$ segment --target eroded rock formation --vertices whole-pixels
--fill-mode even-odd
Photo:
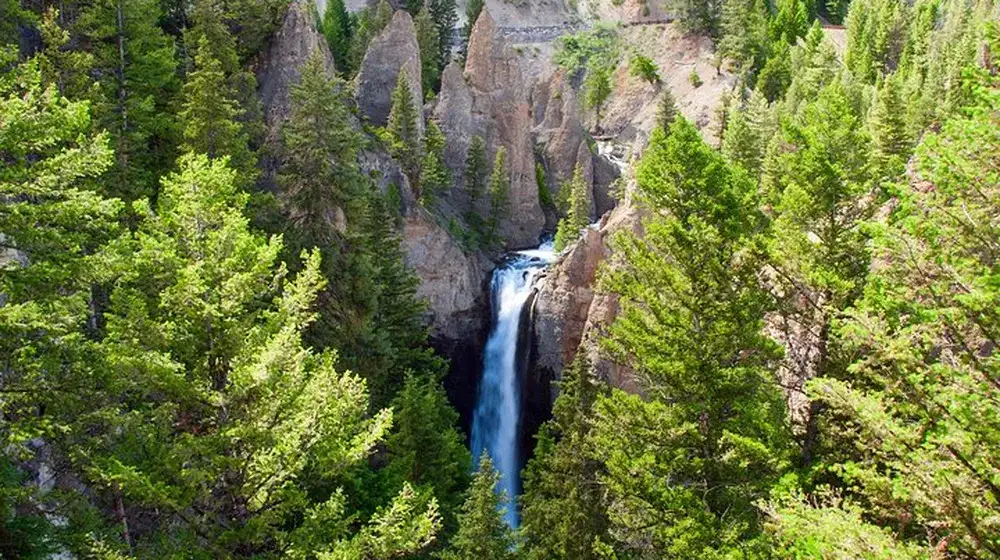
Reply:
[[[355,97],[360,113],[373,125],[384,126],[388,119],[392,104],[391,97],[401,71],[406,78],[413,100],[414,107],[420,112],[423,102],[421,75],[420,52],[416,37],[416,30],[411,16],[404,10],[397,10],[389,24],[370,44],[358,72],[355,83]],[[418,128],[423,129],[423,119],[418,118]]]

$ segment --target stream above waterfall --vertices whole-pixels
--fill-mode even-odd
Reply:
[[[520,435],[523,369],[526,364],[526,347],[520,344],[522,328],[531,328],[522,320],[525,304],[529,301],[537,275],[555,259],[552,242],[546,242],[536,249],[514,252],[504,265],[494,271],[490,286],[492,320],[490,333],[484,350],[482,375],[476,399],[471,432],[471,449],[476,466],[483,451],[488,453],[501,477],[500,488],[506,493],[507,499],[503,505],[506,509],[505,520],[514,529],[520,523],[515,501],[520,493]]]

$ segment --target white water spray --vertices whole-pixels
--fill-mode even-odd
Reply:
[[[507,493],[506,520],[512,528],[517,528],[519,520],[515,501],[520,492],[519,430],[521,406],[521,391],[518,368],[518,344],[522,310],[532,292],[534,279],[555,257],[551,243],[546,243],[534,250],[518,252],[502,267],[494,271],[491,283],[493,324],[484,353],[483,372],[478,392],[472,427],[472,452],[476,463],[484,450],[488,453],[501,476],[500,486]]]

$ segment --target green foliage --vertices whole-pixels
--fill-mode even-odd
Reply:
[[[68,49],[71,34],[60,25],[60,12],[51,6],[44,14],[39,29],[42,39],[43,47],[37,58],[44,82],[55,84],[63,96],[74,100],[99,99],[99,91],[95,91],[96,85],[90,75],[94,66],[94,57],[91,53]]]
[[[544,166],[541,162],[536,162],[535,167],[535,177],[538,190],[539,201],[542,206],[543,210],[550,211],[556,211],[557,207],[547,183],[546,174]]]
[[[603,66],[596,66],[588,69],[587,73],[584,80],[584,102],[585,106],[595,111],[596,119],[596,128],[600,127],[601,110],[605,102],[610,95],[612,91],[610,80],[611,72],[611,68]]]
[[[629,71],[630,75],[644,79],[652,85],[657,85],[661,83],[661,79],[658,66],[648,57],[636,52],[632,56],[629,62]]]
[[[667,7],[676,17],[685,30],[689,32],[707,35],[713,35],[717,33],[723,2],[716,0],[669,0]]]
[[[872,140],[872,164],[877,171],[887,177],[892,178],[901,173],[910,154],[912,144],[908,136],[905,105],[898,78],[894,75],[885,79],[878,89],[868,117]]]
[[[688,77],[688,81],[695,89],[703,85],[703,81],[699,74],[698,74],[696,70],[692,70]]]
[[[421,162],[423,158],[423,149],[418,120],[422,118],[419,112],[420,108],[415,106],[413,94],[405,72],[400,71],[397,81],[397,85],[392,94],[392,105],[386,128],[390,141],[389,151],[399,163],[412,184],[419,184]]]
[[[424,158],[421,167],[419,196],[421,203],[426,207],[433,207],[436,201],[447,194],[451,188],[452,180],[451,172],[444,161],[446,138],[435,122],[428,120],[425,134]]]
[[[605,25],[598,25],[593,29],[559,37],[557,41],[557,49],[553,59],[557,65],[574,74],[583,69],[600,68],[613,68],[617,65],[620,54],[621,41],[616,28]]]
[[[553,406],[553,418],[540,429],[534,453],[524,472],[524,493],[521,498],[522,532],[527,557],[540,560],[586,560],[598,557],[593,550],[594,540],[605,535],[607,527],[598,481],[600,462],[588,456],[586,445],[592,426],[592,407],[598,396],[607,393],[607,387],[595,376],[590,363],[579,354],[572,366],[565,371],[559,384],[559,394]]]
[[[466,158],[464,176],[464,187],[470,201],[470,206],[474,211],[478,204],[486,195],[486,177],[488,170],[484,142],[481,136],[474,136],[471,141]]]
[[[488,187],[489,211],[486,228],[486,244],[490,247],[503,246],[503,241],[499,234],[500,227],[510,216],[510,174],[506,162],[506,150],[502,145],[497,151]]]
[[[440,52],[441,45],[439,31],[427,4],[424,4],[414,19],[416,29],[417,41],[419,46],[421,63],[422,88],[425,95],[430,95],[437,85],[444,62]]]
[[[211,159],[229,158],[230,165],[240,173],[241,184],[251,184],[256,175],[256,159],[249,147],[249,138],[243,126],[238,120],[241,110],[236,100],[234,91],[228,86],[222,63],[212,55],[208,36],[203,35],[199,40],[199,47],[195,60],[194,71],[189,75],[184,87],[184,101],[179,117],[183,127],[183,141],[180,148],[187,153],[205,154]]]
[[[100,0],[85,6],[76,22],[75,29],[92,47],[94,75],[99,76],[100,93],[94,102],[94,116],[99,126],[109,132],[115,152],[115,164],[105,188],[109,194],[128,201],[152,197],[155,193],[156,179],[169,168],[176,156],[172,149],[176,144],[178,132],[175,115],[179,86],[174,41],[156,26],[160,14],[159,3],[153,0]],[[68,89],[67,94],[79,93]]]
[[[722,57],[733,61],[740,70],[749,76],[759,72],[766,62],[770,53],[769,6],[765,0],[734,0],[723,3],[721,19],[721,37],[718,44],[718,52]]]
[[[656,118],[657,126],[667,134],[671,128],[672,124],[678,115],[678,110],[676,105],[676,101],[669,89],[665,89],[658,104]]]
[[[437,29],[439,43],[438,50],[438,58],[441,68],[445,67],[451,59],[451,43],[452,31],[455,27],[458,21],[458,16],[455,0],[425,0],[427,6],[430,12]]]
[[[450,545],[439,557],[443,560],[478,560],[486,558],[498,560],[512,560],[517,557],[513,549],[515,542],[514,534],[503,518],[503,514],[500,504],[507,500],[502,491],[496,491],[501,476],[494,468],[489,456],[484,453],[479,462],[479,467],[474,476],[461,512],[458,517],[459,529],[452,539]]]
[[[753,182],[739,169],[728,166],[719,154],[704,144],[696,128],[683,118],[676,119],[668,136],[657,129],[636,173],[640,195],[651,212],[644,222],[645,237],[624,231],[614,238],[615,266],[606,269],[601,286],[617,295],[622,306],[605,345],[613,355],[631,365],[647,400],[618,391],[597,400],[591,447],[594,459],[603,461],[605,472],[601,475],[610,527],[608,546],[616,552],[641,557],[708,557],[761,549],[760,522],[755,503],[766,495],[786,464],[788,445],[783,400],[770,371],[778,354],[775,344],[762,333],[764,314],[773,302],[757,283],[759,236],[765,221],[758,211]]]
[[[754,91],[744,108],[733,111],[728,119],[721,149],[724,156],[731,162],[740,166],[754,177],[760,178],[761,167],[768,146],[777,131],[777,124],[772,107],[760,91]]]
[[[590,210],[588,196],[588,186],[584,178],[581,167],[577,166],[569,183],[561,186],[560,192],[564,191],[568,192],[568,209],[565,217],[559,221],[554,242],[555,251],[561,251],[579,238],[581,232],[590,222]]]
[[[823,494],[824,501],[819,505],[813,505],[802,495],[789,495],[769,502],[767,528],[775,543],[776,554],[783,558],[820,558],[834,560],[850,560],[860,558],[873,560],[926,559],[935,557],[928,550],[898,542],[889,530],[869,524],[863,518],[864,511],[859,505]]]
[[[349,52],[353,36],[352,21],[342,0],[329,0],[322,21],[322,30],[333,57],[335,66],[342,75],[352,75],[352,67]]]
[[[906,515],[906,537],[935,545],[955,556],[995,558],[1000,545],[997,536],[996,447],[990,444],[1000,431],[996,418],[996,355],[981,352],[980,342],[992,338],[997,321],[996,262],[990,247],[996,238],[997,188],[1000,184],[999,81],[995,73],[980,71],[975,82],[978,98],[974,106],[944,123],[940,131],[926,135],[918,148],[912,165],[918,181],[898,189],[899,204],[890,222],[875,228],[874,253],[885,265],[873,271],[863,295],[839,330],[856,358],[851,366],[852,384],[828,377],[810,383],[809,393],[829,404],[838,414],[831,418],[830,437],[844,433],[869,453],[834,468],[861,495],[886,526],[897,526]]]

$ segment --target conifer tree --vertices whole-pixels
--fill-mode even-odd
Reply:
[[[716,0],[670,0],[667,5],[677,16],[679,21],[687,31],[709,35],[713,35],[717,33],[723,2]]]
[[[586,106],[595,111],[595,129],[600,130],[601,111],[606,100],[612,92],[610,80],[611,68],[607,67],[603,65],[591,64],[587,71],[584,81],[584,101]]]
[[[872,140],[872,163],[876,171],[887,178],[891,178],[901,172],[909,155],[911,143],[908,136],[905,105],[897,75],[893,75],[884,79],[880,87],[876,91],[875,98],[868,117]]]
[[[755,88],[762,93],[768,101],[772,102],[781,99],[792,80],[791,57],[791,50],[787,42],[781,41],[776,43],[775,49],[766,62],[758,75]]]
[[[499,236],[499,230],[502,224],[509,218],[510,210],[510,176],[506,161],[506,148],[500,145],[495,157],[488,188],[489,210],[486,233],[487,245],[492,246],[502,245],[503,241]]]
[[[600,462],[591,458],[586,448],[593,420],[592,407],[598,396],[606,393],[606,388],[594,374],[588,359],[578,354],[571,367],[564,371],[558,386],[559,392],[553,407],[553,418],[539,430],[534,454],[524,472],[524,492],[520,499],[522,519],[521,524],[527,558],[542,560],[586,560],[598,557],[593,549],[595,540],[605,536],[607,525],[598,479]]]
[[[657,126],[665,132],[669,132],[672,124],[678,114],[678,110],[676,105],[676,101],[669,89],[665,88],[658,105],[656,118]]]
[[[745,108],[733,111],[729,119],[722,144],[722,152],[730,162],[740,165],[754,177],[759,178],[761,174],[761,167],[767,147],[777,128],[772,109],[761,92],[755,91],[747,102]]]
[[[487,165],[485,149],[485,144],[482,137],[478,136],[474,136],[471,140],[466,159],[464,177],[465,189],[469,197],[473,208],[486,195],[486,175],[488,170]]]
[[[367,7],[359,13],[354,31],[352,35],[349,50],[349,68],[351,77],[359,69],[370,43],[388,24],[392,18],[393,10],[386,0],[379,0],[377,5]]]
[[[720,55],[735,62],[738,68],[749,75],[759,71],[766,60],[770,44],[768,24],[769,17],[768,4],[763,0],[731,0],[723,4],[720,27],[721,35],[718,48]]]
[[[329,0],[323,19],[322,30],[333,57],[336,70],[343,75],[351,75],[351,68],[349,56],[349,50],[352,38],[351,20],[343,0]]]
[[[395,88],[392,95],[392,105],[386,128],[390,141],[390,152],[399,163],[410,181],[411,185],[419,185],[421,163],[423,156],[423,149],[418,122],[421,117],[418,112],[419,108],[414,106],[412,91],[405,72],[400,71]]]
[[[244,185],[251,184],[256,175],[254,155],[250,152],[248,136],[238,119],[240,109],[234,94],[227,82],[222,63],[213,57],[207,35],[199,38],[199,48],[195,60],[194,70],[188,77],[184,87],[184,102],[179,115],[183,130],[181,147],[184,152],[204,154],[211,159],[229,158],[232,167],[239,172],[241,181]]]
[[[107,186],[109,194],[129,201],[149,197],[155,193],[157,177],[173,163],[178,130],[175,124],[176,101],[179,88],[174,41],[158,27],[159,3],[152,0],[99,0],[83,8],[75,27],[92,46],[95,74],[99,75],[100,93],[94,107],[94,115],[99,125],[109,131],[115,151],[115,166]]]
[[[569,183],[564,185],[560,188],[569,191],[568,202],[568,208],[566,216],[559,221],[554,242],[555,251],[561,251],[579,237],[581,230],[590,223],[590,210],[588,196],[588,186],[583,176],[582,168],[577,166]]]
[[[414,21],[420,53],[422,85],[423,91],[427,94],[433,91],[439,79],[444,60],[441,56],[440,51],[441,46],[440,42],[439,31],[426,2],[416,15]]]
[[[452,179],[451,172],[444,161],[444,154],[446,138],[435,122],[428,120],[425,135],[425,146],[424,157],[421,168],[420,178],[420,201],[426,207],[432,207],[438,199],[446,194],[451,187]]]
[[[504,519],[501,504],[506,501],[503,491],[496,491],[501,476],[494,468],[489,456],[485,452],[479,461],[479,467],[474,476],[459,517],[459,529],[451,541],[449,548],[438,556],[443,560],[480,560],[486,558],[498,560],[511,560],[518,558],[513,549],[515,542],[514,534]]]
[[[442,68],[447,65],[451,58],[451,41],[452,33],[458,21],[458,17],[455,0],[426,0],[427,5],[437,28],[439,44],[438,57]]]
[[[95,83],[90,75],[94,66],[94,58],[91,53],[67,48],[71,34],[59,24],[60,17],[58,8],[50,7],[44,14],[39,30],[42,40],[43,48],[38,54],[38,61],[44,83],[53,83],[57,86],[61,95],[73,100],[96,99],[98,91],[94,91]]]
[[[757,282],[759,236],[764,220],[757,210],[754,184],[741,170],[728,166],[717,152],[705,145],[694,125],[679,117],[668,136],[656,130],[638,169],[638,186],[652,216],[644,221],[645,237],[623,232],[614,240],[615,266],[609,267],[601,285],[618,296],[622,306],[605,346],[613,355],[631,365],[647,400],[617,390],[595,404],[595,420],[588,447],[606,471],[600,477],[607,494],[606,509],[610,526],[608,547],[620,555],[644,557],[708,557],[762,551],[761,529],[755,503],[766,496],[787,460],[788,436],[784,428],[783,399],[769,370],[778,354],[775,344],[762,333],[764,314],[772,302]]]

